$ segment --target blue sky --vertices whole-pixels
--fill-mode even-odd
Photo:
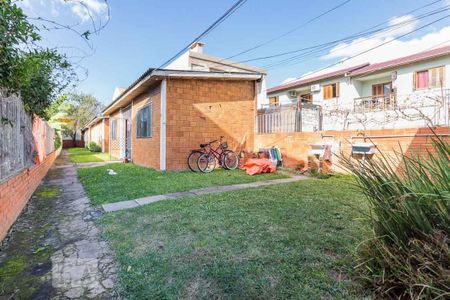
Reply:
[[[111,19],[106,28],[98,35],[92,37],[94,51],[92,55],[84,59],[79,63],[89,71],[88,78],[81,82],[78,89],[87,93],[92,93],[105,104],[111,101],[112,92],[116,86],[127,86],[148,68],[158,66],[188,43],[233,4],[236,0],[223,0],[219,1],[197,0],[186,1],[176,0],[169,1],[109,0]],[[206,44],[205,53],[217,56],[227,57],[285,32],[342,2],[344,0],[302,1],[286,0],[272,1],[249,0],[239,10],[203,40]],[[352,0],[344,6],[289,35],[266,46],[235,59],[240,60],[279,53],[338,39],[349,35],[379,23],[401,17],[407,12],[433,0]],[[269,70],[268,77],[269,87],[278,84],[287,78],[297,77],[310,71],[324,67],[376,44],[393,38],[436,19],[448,15],[449,11],[416,22],[413,16],[409,16],[412,22],[387,36],[369,37],[367,41],[346,46],[344,51],[336,51],[326,57],[327,52],[312,57],[306,61]],[[444,41],[450,38],[450,19],[445,19],[404,38],[399,42],[392,43],[391,48],[386,47],[352,62],[379,60],[415,50],[422,50]],[[64,4],[63,0],[26,0],[22,5],[28,15],[43,15],[64,23],[79,22],[78,29],[82,30],[91,26],[77,5]],[[69,47],[76,47],[87,52],[92,52],[81,39],[67,31],[43,33],[48,44]],[[84,0],[89,5],[93,5],[96,21],[103,20],[106,12],[100,0]],[[450,4],[449,1],[444,0],[414,14],[418,14]],[[79,51],[66,48],[70,56],[80,55]],[[257,66],[265,66],[267,62],[260,61],[252,63]]]

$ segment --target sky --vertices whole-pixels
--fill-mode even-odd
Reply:
[[[315,75],[321,72],[367,62],[378,62],[450,44],[450,0],[443,0],[411,13],[413,10],[437,0],[326,0],[319,1],[300,0],[248,0],[245,4],[203,40],[205,53],[221,57],[229,57],[291,31],[283,37],[233,59],[240,61],[292,51],[345,38],[377,25],[390,26],[388,31],[367,34],[301,57],[292,57],[305,52],[301,52],[269,59],[246,62],[252,65],[266,68],[268,72],[268,87],[274,86],[301,76]],[[150,67],[158,67],[190,42],[234,4],[235,0],[212,1],[208,0],[109,0],[107,6],[103,0],[19,0],[19,4],[30,17],[42,17],[66,25],[72,25],[79,33],[101,27],[109,19],[105,27],[96,34],[91,35],[88,44],[75,33],[69,30],[42,30],[43,43],[51,47],[57,47],[68,55],[75,64],[82,79],[77,87],[78,91],[92,94],[107,105],[111,100],[115,87],[127,87]],[[333,11],[307,24],[305,22],[342,3],[346,3]],[[423,15],[439,9],[448,9],[429,16]],[[386,44],[362,55],[367,50],[382,44]],[[279,62],[291,57],[291,61]]]

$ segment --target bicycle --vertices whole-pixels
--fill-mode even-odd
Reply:
[[[200,149],[192,150],[188,157],[188,165],[191,171],[196,172],[196,168],[194,166],[194,161],[197,169],[204,173],[210,173],[215,169],[217,160],[224,169],[233,170],[237,168],[239,164],[239,158],[237,154],[233,151],[228,149],[227,143],[222,141],[224,136],[221,136],[218,147],[214,149],[212,145],[219,140],[214,140],[209,142],[205,144],[200,144]]]

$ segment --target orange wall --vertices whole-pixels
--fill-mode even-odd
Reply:
[[[243,146],[248,149],[253,149],[255,109],[255,87],[252,81],[211,80],[181,79],[167,79],[167,170],[179,170],[187,168],[186,160],[190,150],[199,148],[199,144],[224,136],[231,149],[236,149],[243,140],[247,143]]]
[[[105,119],[103,120],[104,124],[104,152],[108,152],[109,150],[109,119]]]
[[[160,87],[158,86],[134,99],[132,109],[132,159],[134,163],[144,166],[159,169],[160,165],[160,112]],[[152,104],[152,136],[144,138],[137,138],[136,121],[136,117],[139,110],[144,106],[150,103]]]
[[[9,229],[18,217],[33,193],[52,165],[55,159],[55,152],[52,152],[39,164],[26,169],[17,175],[9,179],[4,182],[0,183],[0,242],[5,237]]]
[[[295,168],[302,167],[312,160],[312,156],[309,153],[311,149],[310,145],[327,141],[333,141],[337,144],[340,144],[340,150],[345,154],[349,154],[351,150],[350,143],[352,136],[362,135],[373,136],[371,139],[384,154],[393,155],[402,148],[404,153],[409,154],[413,153],[424,154],[428,150],[432,149],[431,145],[432,141],[432,133],[430,129],[426,128],[410,128],[408,129],[390,129],[359,131],[334,131],[312,132],[261,134],[255,135],[255,150],[266,147],[279,146],[283,155],[284,165],[288,167]],[[439,127],[434,129],[437,134],[450,134],[450,127]],[[338,165],[338,158],[333,155],[333,161],[337,171],[341,171]],[[353,138],[353,142],[364,142],[363,138]],[[333,149],[333,152],[340,152],[339,150]],[[419,135],[430,135],[426,137]],[[370,140],[365,141],[370,143]],[[449,139],[449,137],[444,138]]]

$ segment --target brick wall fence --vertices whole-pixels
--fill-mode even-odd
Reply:
[[[405,129],[391,129],[356,131],[333,131],[311,132],[278,133],[270,134],[259,134],[255,135],[255,150],[276,146],[280,147],[284,161],[284,166],[292,168],[302,168],[308,164],[313,167],[317,167],[318,161],[316,156],[310,154],[311,146],[313,144],[329,143],[333,144],[332,152],[337,154],[342,153],[345,155],[349,155],[351,151],[351,143],[368,142],[372,142],[385,154],[394,156],[397,151],[402,151],[407,154],[415,153],[419,154],[423,154],[432,149],[433,131],[428,128],[409,128]],[[437,127],[433,129],[435,133],[445,139],[450,140],[450,127]],[[332,156],[333,170],[340,172],[344,171],[339,166],[339,158],[335,155]]]
[[[63,140],[63,144],[62,145],[63,149],[78,147],[84,147],[84,141],[82,141],[78,140],[74,142],[73,140]]]
[[[54,162],[56,155],[56,151],[48,155],[40,164],[32,166],[24,170],[17,175],[0,184],[0,242],[5,237],[9,229],[15,221],[35,190]]]

